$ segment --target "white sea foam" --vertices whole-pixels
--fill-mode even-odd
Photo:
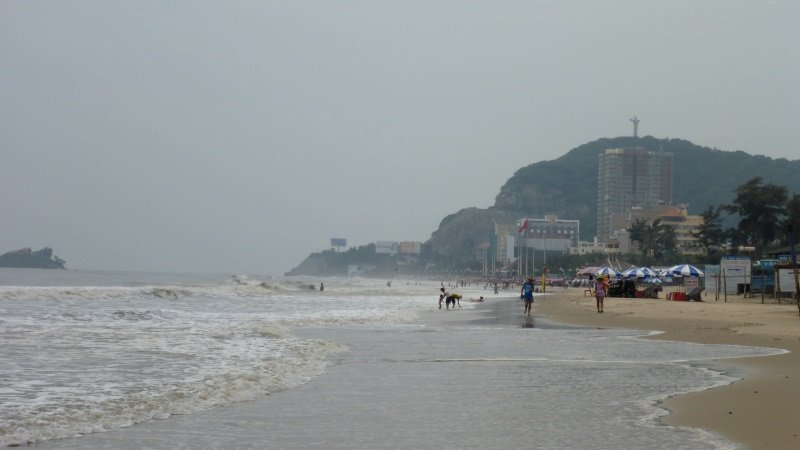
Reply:
[[[330,280],[328,292],[315,291],[307,281],[265,281],[240,277],[214,283],[148,284],[136,280],[117,285],[21,286],[0,286],[0,339],[5,343],[0,349],[0,380],[0,447],[101,431],[238,402],[295,386],[323,372],[330,355],[343,349],[339,344],[322,340],[306,340],[295,337],[290,327],[317,325],[339,326],[397,322],[411,319],[422,304],[433,304],[428,297],[401,297],[371,283],[355,283],[345,288]]]

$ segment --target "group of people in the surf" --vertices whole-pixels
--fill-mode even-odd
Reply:
[[[456,307],[461,308],[461,301],[463,297],[461,294],[447,292],[447,291],[443,285],[440,289],[438,305],[440,310],[444,302],[445,309],[455,309]],[[465,301],[472,302],[484,302],[484,298],[485,297],[481,296],[478,298],[465,299]]]
[[[457,304],[460,309],[461,307],[460,301],[462,297],[460,294],[454,293],[448,293],[445,288],[446,287],[441,287],[439,297],[439,309],[442,309],[442,304],[444,301],[446,309],[451,309],[451,305],[454,310]]]

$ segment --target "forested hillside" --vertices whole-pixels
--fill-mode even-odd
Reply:
[[[510,217],[541,217],[546,214],[555,214],[564,219],[579,219],[581,223],[581,239],[590,240],[596,235],[597,175],[598,155],[608,148],[639,147],[673,153],[673,202],[688,204],[690,214],[699,214],[709,205],[719,205],[733,200],[735,187],[756,176],[760,176],[767,182],[786,186],[790,193],[800,193],[800,160],[775,159],[759,155],[755,156],[741,151],[726,151],[699,146],[683,139],[660,139],[647,136],[638,138],[630,137],[603,138],[578,146],[557,159],[534,163],[517,170],[500,190],[493,207],[484,210],[468,209],[447,216],[430,239],[431,256],[441,263],[447,261],[456,265],[475,257],[472,243],[486,239],[486,231],[495,220],[508,224]]]
[[[418,263],[435,266],[440,269],[475,266],[478,245],[490,240],[495,223],[512,224],[522,217],[542,217],[546,214],[555,214],[564,219],[579,219],[582,240],[592,240],[596,234],[598,155],[608,148],[642,147],[651,150],[673,153],[673,202],[688,204],[690,214],[701,214],[707,207],[730,203],[734,197],[736,188],[756,176],[761,177],[765,182],[787,187],[790,195],[800,193],[800,160],[775,159],[758,155],[751,155],[742,151],[726,151],[699,146],[683,139],[660,139],[648,136],[639,138],[630,137],[602,138],[579,146],[552,160],[536,162],[517,170],[500,189],[493,206],[485,209],[469,208],[446,215],[424,246]],[[345,270],[335,266],[357,258],[353,255],[315,255],[295,270],[297,274],[328,273]],[[560,153],[556,148],[552,154]]]

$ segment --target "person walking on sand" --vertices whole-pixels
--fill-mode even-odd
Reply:
[[[597,312],[599,313],[603,313],[603,303],[608,291],[608,285],[606,279],[602,279],[598,278],[595,284],[595,289]]]
[[[441,287],[440,289],[439,300],[439,305],[438,303],[439,309],[441,309],[442,304],[445,299],[447,296],[447,294],[444,287]]]
[[[524,302],[524,315],[531,315],[531,308],[533,301],[533,280],[529,277],[522,286],[521,291],[521,297]]]

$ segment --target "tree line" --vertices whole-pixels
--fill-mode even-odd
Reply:
[[[761,177],[755,177],[734,189],[735,197],[731,203],[718,205],[709,205],[701,215],[703,222],[693,234],[706,256],[706,262],[716,260],[723,252],[735,253],[744,248],[752,248],[752,253],[755,259],[760,259],[766,249],[775,246],[789,245],[796,237],[796,233],[800,228],[800,194],[790,195],[787,187],[764,182]],[[678,253],[677,242],[674,228],[658,219],[649,222],[645,220],[636,220],[628,229],[631,241],[637,244],[643,256],[657,261],[672,261]],[[736,225],[727,227],[723,226],[725,219]]]

